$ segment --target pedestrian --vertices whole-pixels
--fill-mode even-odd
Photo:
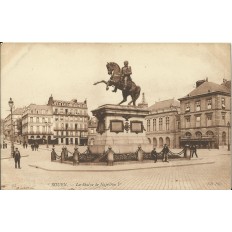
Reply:
[[[26,150],[28,145],[27,142],[25,142]]]
[[[20,162],[21,156],[19,151],[17,147],[16,150],[14,153],[15,168],[17,168],[17,165],[19,169],[21,169],[20,164]]]
[[[31,144],[31,148],[33,152],[34,150],[34,144]]]
[[[64,160],[65,156],[65,148],[63,146],[61,153],[61,164]]]
[[[155,146],[151,152],[151,155],[154,160],[154,163],[158,162],[157,161],[157,154]]]
[[[64,149],[64,156],[65,160],[68,160],[68,151],[66,146]]]
[[[79,159],[80,151],[79,153],[78,148],[75,147],[74,149],[73,158],[73,166],[75,166],[79,164]]]
[[[169,148],[168,148],[167,144],[164,144],[164,148],[162,149],[163,157],[163,162],[169,162],[168,159]]]
[[[197,149],[196,145],[193,145],[193,149],[192,156],[193,157],[194,153],[198,159],[197,150]]]
[[[189,146],[190,152],[189,160],[190,158],[191,160],[191,158],[193,155],[193,146],[195,145],[191,145]]]
[[[51,161],[57,160],[56,159],[56,157],[57,155],[54,148],[52,148],[51,157]]]

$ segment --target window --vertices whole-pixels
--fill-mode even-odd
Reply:
[[[185,119],[186,123],[186,128],[189,128],[190,126],[190,117],[186,117]]]
[[[222,113],[222,124],[225,125],[226,121],[225,113]]]
[[[225,98],[223,98],[221,99],[222,109],[225,109]]]
[[[61,143],[63,143],[63,138],[61,138]]]
[[[66,131],[68,128],[68,123],[66,123],[65,125]]]
[[[201,109],[200,101],[196,101],[196,111],[200,111]]]
[[[39,117],[37,117],[36,120],[37,123],[39,123]]]
[[[153,119],[153,131],[156,131],[156,119]]]
[[[61,123],[61,129],[64,129],[64,125],[65,124]]]
[[[51,122],[51,118],[49,116],[48,121],[50,124]]]
[[[93,128],[92,130],[91,128],[90,133],[93,134],[94,132]]]
[[[200,127],[201,119],[201,117],[200,116],[196,116],[196,127]]]
[[[42,121],[42,123],[45,123],[45,118],[43,116]]]
[[[45,126],[43,126],[43,134],[45,131]]]
[[[186,102],[185,111],[188,111],[189,113],[190,109],[190,105],[191,104],[187,103]]]
[[[207,109],[212,109],[212,99],[208,99],[207,102]]]
[[[150,120],[147,120],[147,130],[149,133],[150,129]]]
[[[61,136],[63,136],[63,131],[61,131]]]
[[[169,130],[169,117],[166,117],[166,130]]]
[[[39,132],[39,126],[37,126],[37,132]]]
[[[163,118],[159,118],[159,129],[161,132],[163,125]]]
[[[51,132],[51,126],[48,126],[48,132]]]
[[[65,114],[68,114],[68,109],[65,109]]]
[[[33,132],[33,126],[31,126],[30,129],[31,132]]]
[[[56,108],[54,113],[57,114],[58,114],[58,109]]]
[[[75,124],[75,130],[77,130],[77,124]]]
[[[33,122],[33,117],[30,117],[30,122]]]
[[[212,114],[207,114],[207,126],[211,126],[212,124]]]

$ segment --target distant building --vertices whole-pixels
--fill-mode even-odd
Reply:
[[[196,144],[203,148],[205,147],[218,148],[218,146],[223,146],[227,144],[229,139],[228,128],[228,121],[230,124],[231,112],[231,82],[224,79],[222,84],[218,84],[211,82],[209,82],[207,78],[206,80],[201,80],[196,82],[196,88],[184,97],[180,98],[181,132],[181,145],[190,144]]]
[[[53,120],[52,107],[50,106],[42,105],[30,104],[29,106],[24,109],[22,117],[22,127],[23,141],[25,141],[30,144],[36,142],[40,144],[45,144],[48,142],[49,144],[53,143],[57,143],[53,135]]]
[[[64,144],[66,145],[71,144],[82,145],[86,145],[88,140],[88,114],[87,101],[79,102],[75,99],[68,101],[58,100],[54,100],[52,96],[48,99],[48,106],[50,106],[52,111],[53,117],[53,122],[54,138],[58,139],[58,144]]]
[[[16,108],[16,109],[12,111],[12,115],[13,129],[13,140],[16,142],[20,142],[22,139],[21,131],[19,129],[19,125],[18,127],[19,120],[21,120],[23,112],[23,108]],[[7,140],[11,140],[11,114],[9,114],[4,120],[4,135]]]
[[[95,137],[97,133],[96,131],[97,127],[97,118],[95,117],[93,117],[89,120],[88,125],[88,145],[93,145],[94,143]]]
[[[180,108],[180,104],[177,100],[171,99],[167,99],[169,100],[165,100],[157,102],[148,108],[150,111],[149,115],[146,118],[147,123],[146,134],[149,140],[155,147],[162,148],[164,144],[166,144],[171,148],[179,148],[180,144],[180,114],[179,116]]]

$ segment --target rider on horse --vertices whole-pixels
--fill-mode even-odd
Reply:
[[[132,80],[130,75],[132,74],[131,66],[128,66],[128,61],[124,61],[124,66],[121,70],[121,74],[122,80],[124,86],[123,90],[124,90],[128,89],[129,85],[128,87],[128,82],[131,82]],[[114,92],[118,91],[117,90],[116,86],[115,89],[112,91]]]

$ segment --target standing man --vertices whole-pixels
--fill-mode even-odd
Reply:
[[[64,160],[65,156],[65,148],[63,146],[61,154],[61,164]]]
[[[122,79],[124,83],[124,89],[122,90],[126,90],[128,86],[128,81],[132,81],[131,77],[129,76],[133,73],[132,72],[131,66],[128,66],[129,62],[128,64],[128,61],[124,61],[124,66],[121,71],[122,77]]]
[[[57,155],[54,149],[55,148],[52,148],[51,157],[51,161],[57,160],[56,159],[56,157]]]
[[[21,169],[20,165],[20,161],[21,157],[20,152],[19,153],[18,148],[16,148],[16,151],[14,153],[15,167],[16,169],[18,165],[18,168]]]
[[[151,152],[151,156],[153,157],[154,161],[155,164],[157,161],[157,154],[155,146]]]
[[[79,164],[79,159],[80,151],[79,153],[78,148],[74,148],[73,159],[73,166],[75,166]]]
[[[194,153],[198,159],[197,150],[197,149],[196,145],[193,145],[193,149],[192,156],[193,157]]]
[[[168,159],[169,148],[168,148],[167,144],[165,144],[163,150],[162,149],[163,155],[163,162],[169,162]]]

